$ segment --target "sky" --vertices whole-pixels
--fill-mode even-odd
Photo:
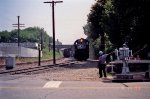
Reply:
[[[17,16],[20,16],[20,22],[21,24],[25,24],[25,27],[20,29],[24,29],[24,28],[37,26],[43,28],[49,34],[47,35],[53,36],[52,33],[52,7],[51,5],[47,3],[42,3],[48,1],[53,1],[51,0],[0,0],[0,31],[6,30],[10,31],[14,29],[17,29],[11,24],[17,24]],[[57,1],[63,1],[63,3],[59,3],[55,4],[55,38],[57,39],[64,44],[73,44],[76,39],[82,38],[86,38],[86,35],[84,35],[83,27],[87,22],[87,16],[90,12],[91,7],[95,2],[95,0],[54,0]]]

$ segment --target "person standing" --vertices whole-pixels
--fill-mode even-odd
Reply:
[[[98,64],[100,78],[102,78],[104,74],[105,79],[107,77],[106,72],[106,59],[108,55],[112,53],[112,52],[108,54],[105,54],[101,51],[99,51],[99,56],[100,54]]]

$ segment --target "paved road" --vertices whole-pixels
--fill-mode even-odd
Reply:
[[[0,99],[149,99],[150,95],[150,82],[143,82],[125,83],[106,83],[98,81],[47,81],[42,79],[34,78],[26,76],[2,76],[4,77],[0,77]]]

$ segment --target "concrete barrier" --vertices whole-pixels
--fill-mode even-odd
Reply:
[[[17,57],[38,57],[39,51],[36,49],[27,48],[23,47],[19,47],[13,46],[15,47],[0,47],[0,57],[7,57],[11,55],[15,55]]]

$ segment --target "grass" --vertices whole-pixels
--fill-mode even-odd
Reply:
[[[53,51],[49,51],[48,49],[43,49],[42,54],[41,60],[48,60],[53,59]],[[17,57],[16,60],[17,63],[26,62],[31,62],[38,61],[38,58],[40,57],[30,58]],[[62,57],[62,53],[61,53],[57,51],[55,52],[56,58],[57,60],[57,58],[61,58]]]

